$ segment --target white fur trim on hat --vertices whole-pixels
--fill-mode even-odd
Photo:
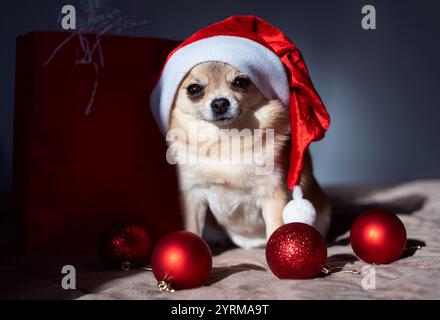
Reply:
[[[160,126],[163,132],[167,131],[170,111],[177,90],[182,80],[191,69],[198,64],[210,61],[220,61],[231,65],[248,75],[251,80],[266,98],[271,99],[280,99],[286,106],[289,105],[290,89],[286,72],[284,66],[279,58],[274,52],[262,45],[254,41],[245,38],[233,36],[214,36],[209,38],[204,39],[194,42],[183,47],[176,51],[168,60],[163,70],[159,80],[152,92],[150,99],[151,110],[157,122]]]
[[[293,190],[292,200],[288,202],[283,212],[283,221],[285,224],[293,222],[301,222],[313,226],[316,220],[316,210],[311,202],[303,198],[303,194],[300,186],[295,186]]]

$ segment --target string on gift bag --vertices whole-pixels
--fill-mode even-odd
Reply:
[[[92,111],[93,105],[99,84],[100,69],[104,67],[104,56],[101,43],[102,35],[107,34],[120,34],[132,28],[142,26],[152,22],[146,20],[137,22],[131,20],[124,17],[119,9],[112,8],[107,4],[108,0],[82,0],[80,3],[80,13],[77,18],[77,29],[72,32],[68,37],[57,46],[54,49],[43,65],[45,67],[51,62],[67,43],[77,38],[79,42],[81,50],[74,64],[92,64],[95,72],[95,78],[88,102],[84,110],[85,115],[89,115]],[[85,35],[87,33],[95,34],[95,40],[92,45]],[[57,22],[61,22],[61,13]]]

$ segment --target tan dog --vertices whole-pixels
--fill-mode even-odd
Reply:
[[[221,62],[205,62],[194,67],[185,77],[178,88],[173,105],[169,124],[171,131],[176,130],[184,134],[174,135],[171,144],[172,150],[178,157],[201,158],[213,161],[205,163],[178,163],[178,169],[185,226],[186,230],[202,235],[207,211],[211,210],[218,223],[223,226],[233,242],[241,247],[248,248],[262,246],[273,231],[283,224],[282,212],[292,194],[285,184],[288,167],[290,132],[288,108],[279,101],[266,99],[248,77],[232,66]],[[246,129],[257,133],[263,142],[263,149],[254,155],[260,162],[225,164],[217,161],[222,139],[227,133],[226,129],[235,129],[239,132]],[[324,235],[328,227],[330,219],[330,204],[313,176],[310,154],[306,154],[300,184],[306,198],[311,201],[317,212],[317,221],[315,225]],[[232,156],[241,156],[256,149],[255,140],[238,138],[240,147],[232,150]],[[189,146],[192,127],[196,128],[199,139],[195,145]],[[258,174],[258,169],[263,169],[267,168],[267,174]],[[268,135],[265,129],[273,129],[273,135]]]

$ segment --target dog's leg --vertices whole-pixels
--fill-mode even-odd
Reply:
[[[283,220],[282,216],[283,210],[287,203],[287,198],[285,190],[279,188],[270,193],[270,197],[263,200],[262,205],[262,213],[266,228],[266,239],[268,239],[274,231],[283,225]]]
[[[199,199],[196,197],[189,197],[188,195],[182,194],[181,197],[181,201],[183,209],[184,219],[184,227],[186,231],[192,232],[200,236],[202,235],[206,217],[207,209],[207,203],[203,199]]]
[[[315,178],[313,174],[313,168],[311,158],[309,152],[306,152],[304,160],[304,166],[301,178],[301,182],[300,184],[304,194],[304,197],[310,201],[314,206],[316,210],[316,220],[313,226],[325,237],[329,228],[331,220],[331,215],[332,207],[330,202],[326,195]]]

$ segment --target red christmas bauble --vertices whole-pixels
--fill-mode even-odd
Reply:
[[[129,269],[136,267],[146,266],[147,262],[147,258],[151,248],[151,242],[150,237],[143,227],[135,224],[115,224],[108,227],[102,234],[99,240],[98,247],[99,253],[105,264],[111,268],[122,269]]]
[[[389,263],[399,258],[406,246],[407,235],[404,225],[396,215],[391,212],[383,210],[371,210],[364,213],[357,218],[353,224],[350,233],[350,241],[353,249],[357,256],[367,263],[384,264]]]
[[[179,231],[166,236],[159,241],[153,250],[151,262],[152,270],[155,277],[158,281],[164,281],[170,284],[173,289],[187,289],[201,286],[205,283],[209,276],[212,268],[212,255],[209,247],[205,241],[200,237],[190,232],[183,231]]]
[[[294,222],[284,225],[277,229],[271,236],[268,241],[266,248],[266,258],[270,269],[279,279],[306,279],[316,277],[321,271],[326,263],[327,253],[327,246],[325,240],[316,229],[306,224]]]

